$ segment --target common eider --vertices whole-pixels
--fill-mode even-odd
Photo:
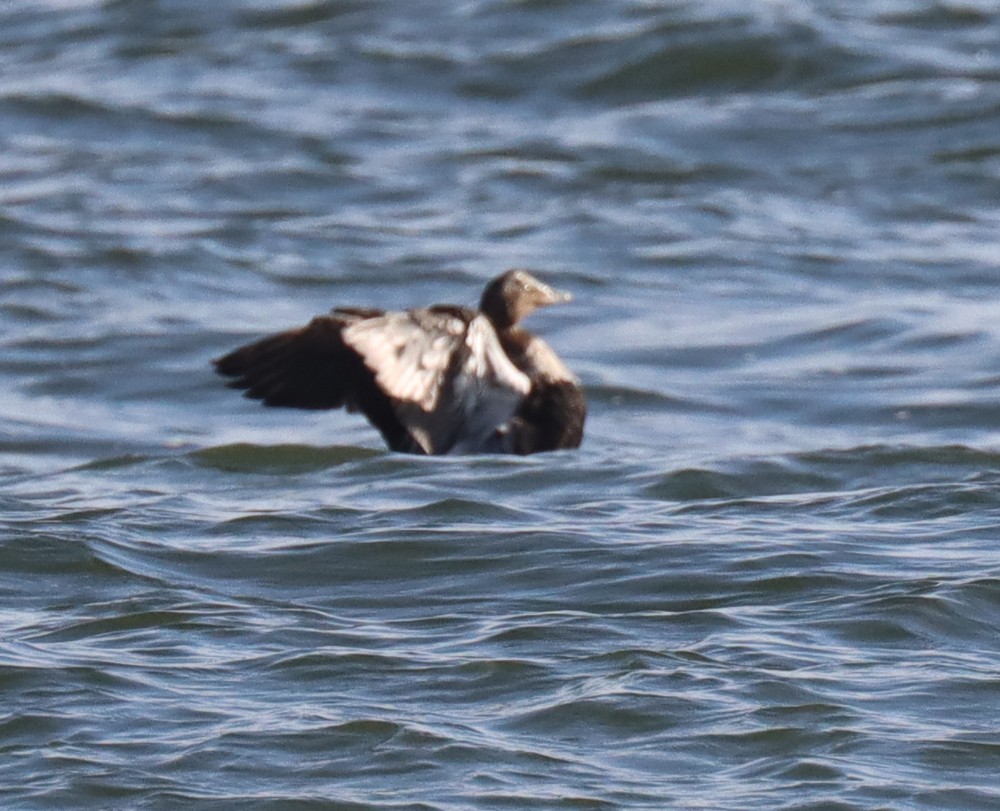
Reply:
[[[311,409],[342,408],[364,414],[392,450],[416,454],[503,453],[526,454],[580,446],[587,407],[580,383],[546,343],[519,326],[520,321],[537,308],[570,300],[570,294],[549,287],[523,270],[511,270],[490,281],[482,295],[478,309],[444,304],[392,313],[370,308],[337,308],[299,328],[271,335],[214,360],[217,372],[232,379],[228,385],[267,405]]]

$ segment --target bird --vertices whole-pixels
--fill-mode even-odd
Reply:
[[[365,307],[340,307],[312,319],[307,325],[273,334],[238,348],[212,361],[217,372],[229,380],[228,385],[269,406],[309,409],[340,409],[363,414],[392,451],[422,455],[465,454],[525,454],[576,448],[582,443],[587,407],[581,383],[546,343],[520,326],[521,321],[537,309],[571,300],[570,293],[552,288],[523,269],[511,269],[491,280],[483,291],[478,308],[439,304],[397,312]]]

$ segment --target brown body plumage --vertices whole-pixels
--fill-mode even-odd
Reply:
[[[568,300],[569,296],[545,285],[521,269],[498,276],[484,289],[479,310],[446,305],[395,312],[357,308],[338,308],[301,328],[275,334],[231,352],[215,361],[217,372],[234,379],[228,384],[269,405],[311,409],[345,408],[364,413],[392,450],[422,454],[471,453],[528,453],[580,446],[587,407],[580,384],[547,344],[517,325],[536,308]]]

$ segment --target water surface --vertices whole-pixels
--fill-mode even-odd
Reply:
[[[1000,556],[1000,318],[1000,13],[993,2],[544,2],[89,2],[6,3],[0,10],[0,650],[0,797],[7,808],[683,809],[991,809],[1000,804]],[[527,266],[576,298],[531,320],[583,380],[591,407],[582,449],[523,458],[418,459],[388,453],[358,416],[270,410],[240,398],[212,375],[209,359],[243,342],[344,304],[474,303],[486,280],[509,266]]]

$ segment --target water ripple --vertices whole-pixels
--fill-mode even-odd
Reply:
[[[997,340],[997,12],[987,3],[892,2],[655,4],[485,0],[439,5],[321,0],[215,3],[1,3],[0,362],[5,416],[0,432],[0,797],[5,808],[193,807],[396,809],[562,808],[989,809],[1000,803],[996,785],[998,522]],[[212,356],[340,305],[417,306],[438,300],[474,304],[485,280],[507,266],[528,266],[575,293],[575,303],[530,320],[582,379],[591,407],[581,450],[523,458],[412,458],[386,452],[359,416],[264,409],[227,391],[211,371]]]

